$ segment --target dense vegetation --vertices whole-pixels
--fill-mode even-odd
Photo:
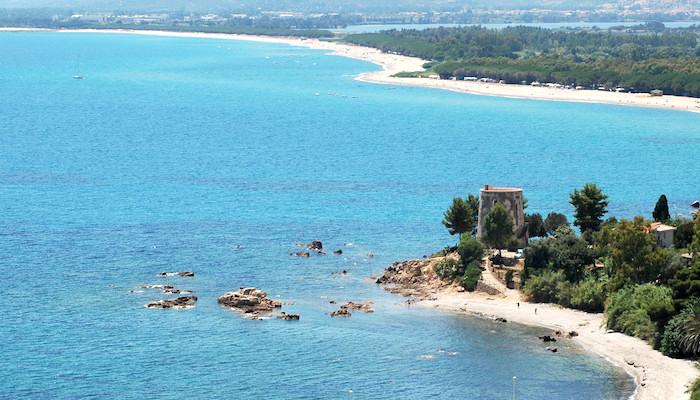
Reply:
[[[570,193],[570,202],[575,211],[573,225],[580,227],[584,233],[578,236],[563,214],[552,212],[544,220],[540,214],[526,214],[525,218],[532,237],[545,237],[532,240],[524,249],[524,267],[520,274],[521,288],[529,301],[553,303],[590,312],[603,312],[607,328],[643,339],[667,356],[675,357],[700,357],[700,218],[670,220],[666,195],[661,196],[652,213],[657,221],[677,227],[673,246],[664,249],[658,241],[649,221],[639,215],[631,220],[611,218],[603,220],[608,203],[607,198],[595,184],[586,184],[583,188]],[[478,267],[484,251],[480,241],[495,249],[504,248],[508,237],[512,237],[513,221],[498,203],[484,219],[484,236],[477,239],[468,232],[476,223],[473,218],[469,200],[478,206],[477,199],[471,195],[465,200],[456,198],[445,216],[460,216],[466,223],[458,246],[446,249],[443,254],[456,250],[462,261],[446,258],[436,265],[435,270],[441,278],[457,281],[469,290],[474,290],[481,274]],[[700,379],[693,386],[693,398],[700,398]],[[513,273],[510,269],[505,281],[512,281]],[[466,210],[460,215],[454,210]],[[453,233],[454,227],[445,224]]]
[[[482,27],[442,28],[423,30],[394,30],[372,33],[349,35],[344,40],[353,43],[378,48],[383,50],[430,60],[428,74],[438,74],[444,79],[451,78],[462,79],[466,76],[495,79],[511,83],[549,82],[589,88],[605,87],[610,89],[621,87],[631,91],[647,92],[658,88],[665,93],[700,97],[700,49],[698,45],[699,27],[668,29],[660,23],[649,23],[622,31],[604,30],[554,30],[521,26],[495,30]]]

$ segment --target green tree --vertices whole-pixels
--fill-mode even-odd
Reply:
[[[666,324],[660,343],[660,350],[664,355],[672,357],[692,356],[700,354],[698,351],[698,344],[697,340],[698,336],[697,326],[700,316],[700,303],[696,299],[685,307]],[[683,346],[681,342],[684,338],[686,346]],[[695,323],[695,329],[692,328]],[[687,346],[694,343],[695,345]],[[692,340],[694,336],[696,340]]]
[[[484,247],[477,238],[466,232],[460,239],[460,241],[457,247],[457,251],[460,256],[461,261],[465,266],[475,260],[480,261],[484,254]]]
[[[652,214],[654,221],[666,221],[670,219],[668,204],[666,196],[662,194],[656,204]]]
[[[678,309],[681,309],[687,305],[692,300],[700,299],[700,262],[696,262],[689,268],[682,268],[667,282],[673,293],[674,303]]]
[[[544,227],[547,234],[551,235],[561,226],[569,226],[569,222],[564,214],[554,212],[550,212],[547,216],[544,222]]]
[[[608,328],[649,341],[653,344],[667,319],[674,311],[670,289],[663,286],[658,286],[649,283],[623,289],[612,294],[605,308],[606,324]]]
[[[608,196],[603,194],[601,190],[594,184],[589,183],[584,186],[582,190],[574,189],[574,192],[570,194],[570,203],[575,207],[574,219],[575,217],[574,225],[579,227],[582,233],[592,230],[598,230],[602,222],[603,215],[607,213],[606,208],[609,202],[606,200]]]
[[[695,233],[694,228],[694,224],[692,221],[688,221],[679,224],[676,231],[674,235],[674,239],[673,244],[676,249],[683,249],[687,248],[692,241]]]
[[[482,240],[491,247],[499,249],[499,257],[501,254],[501,249],[505,247],[506,241],[513,236],[513,218],[510,217],[505,207],[501,204],[497,203],[484,219],[484,236]]]
[[[613,228],[606,227],[599,235],[602,244],[608,245],[610,250],[610,263],[606,266],[608,274],[611,278],[612,289],[617,289],[629,283],[635,283],[639,284],[654,281],[668,261],[668,253],[657,246],[654,235],[649,232],[649,223],[644,221],[642,217],[638,216],[632,221],[623,219]]]
[[[525,214],[525,221],[528,226],[528,232],[530,237],[543,237],[546,235],[545,224],[542,217],[539,213],[532,214]]]
[[[442,222],[448,230],[451,235],[460,234],[467,232],[474,234],[477,226],[478,206],[478,197],[469,194],[466,199],[458,198],[460,197],[453,198],[453,204],[444,214],[444,219]]]
[[[700,262],[700,217],[697,217],[694,222],[694,236],[692,241],[688,247],[689,251],[693,258],[694,262]]]

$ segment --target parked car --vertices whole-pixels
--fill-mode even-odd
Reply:
[[[523,257],[523,251],[522,249],[518,249],[515,253],[514,257],[515,259],[519,259]]]

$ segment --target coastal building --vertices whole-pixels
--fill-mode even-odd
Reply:
[[[650,225],[650,230],[654,232],[655,234],[657,245],[663,248],[669,248],[673,243],[674,235],[677,228],[663,224],[659,222],[655,222]]]
[[[514,234],[522,243],[526,243],[528,238],[527,226],[525,224],[523,207],[524,201],[522,189],[516,188],[512,188],[494,187],[490,185],[486,185],[479,191],[479,205],[477,235],[482,238],[484,230],[483,223],[484,219],[496,204],[499,203],[503,205],[513,219],[514,225]]]

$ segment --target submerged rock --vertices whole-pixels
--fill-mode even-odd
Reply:
[[[343,254],[343,253],[342,249],[339,249],[333,252],[333,254],[335,254],[339,255]]]
[[[181,309],[190,308],[194,307],[197,300],[197,296],[183,296],[175,299],[170,299],[157,301],[146,304],[146,308],[175,309]]]
[[[331,317],[350,317],[352,314],[348,311],[346,309],[342,309],[331,313]]]
[[[299,251],[295,253],[290,253],[290,255],[294,255],[300,257],[308,258],[311,257],[310,253],[302,251]]]
[[[194,273],[190,271],[187,271],[183,272],[163,272],[156,274],[156,276],[165,277],[175,276],[184,277],[194,277]]]
[[[556,338],[552,337],[548,335],[544,335],[542,336],[538,336],[538,338],[544,342],[556,342]]]
[[[375,311],[371,309],[371,305],[375,303],[371,302],[359,303],[348,302],[342,305],[341,306],[341,310],[355,310],[362,311],[366,313],[372,313]]]
[[[218,303],[224,306],[234,308],[244,312],[257,314],[264,313],[270,313],[276,308],[281,307],[281,302],[267,298],[267,293],[252,287],[248,288],[242,287],[238,291],[226,293],[218,298]]]

